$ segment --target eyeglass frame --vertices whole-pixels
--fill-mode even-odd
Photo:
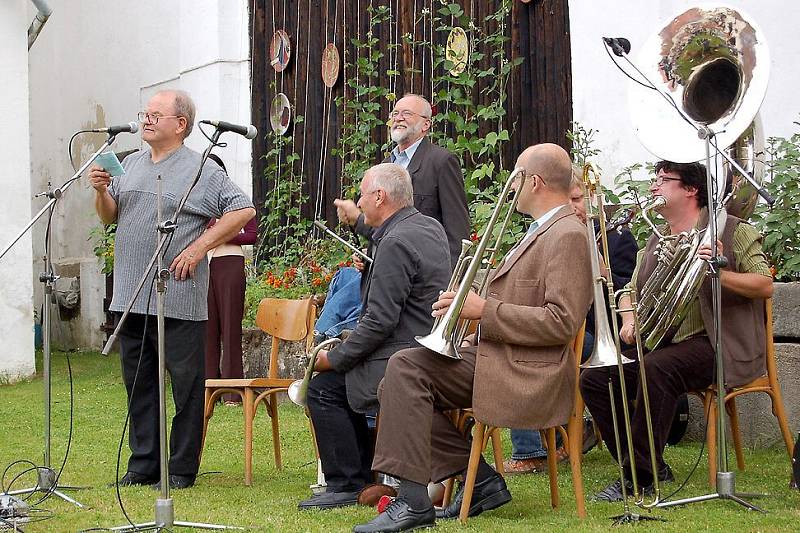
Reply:
[[[137,117],[140,123],[145,124],[143,123],[157,124],[160,119],[171,118],[186,118],[181,115],[155,115],[144,111],[140,111],[137,115]]]
[[[651,186],[655,185],[657,187],[662,187],[666,181],[675,181],[682,182],[681,178],[668,177],[663,175],[661,176],[657,176],[649,181]]]
[[[404,120],[406,120],[412,116],[417,116],[422,118],[426,120],[431,120],[431,117],[415,112],[411,110],[392,110],[389,114],[389,119],[393,121],[399,116]]]

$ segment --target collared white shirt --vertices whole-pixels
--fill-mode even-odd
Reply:
[[[504,257],[503,262],[510,258],[524,242],[530,238],[536,231],[540,227],[545,224],[548,220],[554,216],[556,212],[567,204],[563,204],[550,210],[537,219],[534,220],[530,225],[525,235]]]
[[[424,138],[423,136],[410,146],[403,151],[399,151],[399,146],[395,146],[391,153],[392,162],[396,163],[406,169],[407,168],[417,149]]]

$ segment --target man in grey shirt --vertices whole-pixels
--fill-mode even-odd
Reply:
[[[169,482],[172,489],[193,486],[199,465],[199,453],[202,434],[204,382],[204,344],[207,315],[208,266],[206,252],[233,237],[256,214],[251,201],[225,174],[216,163],[207,160],[200,178],[176,221],[177,227],[164,250],[163,257],[174,277],[168,282],[165,299],[166,363],[171,379],[176,414],[173,418],[170,437]],[[95,208],[103,224],[117,223],[114,268],[114,294],[110,309],[120,314],[133,297],[135,286],[145,270],[158,242],[156,188],[157,177],[161,177],[163,218],[173,219],[179,202],[195,176],[202,156],[183,145],[192,129],[195,115],[194,103],[186,92],[168,89],[152,96],[140,118],[143,124],[142,138],[150,147],[130,155],[123,162],[125,174],[113,180],[105,170],[96,165],[90,169],[89,180],[96,192]],[[119,335],[123,375],[128,395],[131,423],[129,441],[131,452],[127,472],[119,483],[125,485],[155,484],[160,476],[158,429],[158,366],[154,284],[150,282],[138,297]],[[205,232],[209,218],[219,218],[219,222]]]

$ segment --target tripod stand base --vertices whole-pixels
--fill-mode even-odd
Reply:
[[[62,499],[67,502],[76,506],[82,509],[86,509],[87,507],[64,493],[58,489],[73,490],[82,490],[89,487],[79,487],[56,485],[55,473],[52,469],[41,467],[37,469],[38,477],[38,484],[34,487],[16,490],[8,492],[7,495],[29,494],[39,492],[47,492]]]
[[[655,507],[663,508],[718,499],[732,501],[750,510],[761,512],[766,514],[766,511],[751,503],[745,500],[744,497],[752,498],[762,496],[758,494],[750,494],[736,493],[735,488],[735,472],[717,472],[716,483],[717,492],[710,494],[676,500],[672,501],[661,502]]]
[[[107,529],[110,531],[134,531],[151,528],[155,529],[160,528],[169,530],[173,527],[179,527],[214,530],[241,530],[245,528],[233,526],[195,522],[178,521],[174,520],[174,513],[173,500],[170,498],[157,498],[155,505],[155,520],[151,522],[112,527]]]

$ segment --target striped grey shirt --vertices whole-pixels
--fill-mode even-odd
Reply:
[[[114,179],[109,190],[118,207],[116,236],[115,241],[113,298],[109,310],[123,312],[157,245],[157,184],[157,175],[162,177],[162,218],[172,219],[179,203],[197,172],[202,155],[183,146],[163,160],[153,164],[149,148],[129,155],[122,163],[126,174]],[[208,160],[205,164],[201,177],[188,199],[177,221],[177,227],[164,255],[164,267],[168,268],[173,259],[203,232],[210,218],[221,217],[224,213],[254,206],[242,190],[232,182],[215,162]],[[175,280],[173,275],[168,281],[165,298],[166,317],[197,321],[207,320],[207,296],[209,273],[207,261],[199,261],[193,276],[183,281]],[[156,298],[154,284],[148,311],[147,304],[154,268],[132,308],[133,313],[156,315]]]

